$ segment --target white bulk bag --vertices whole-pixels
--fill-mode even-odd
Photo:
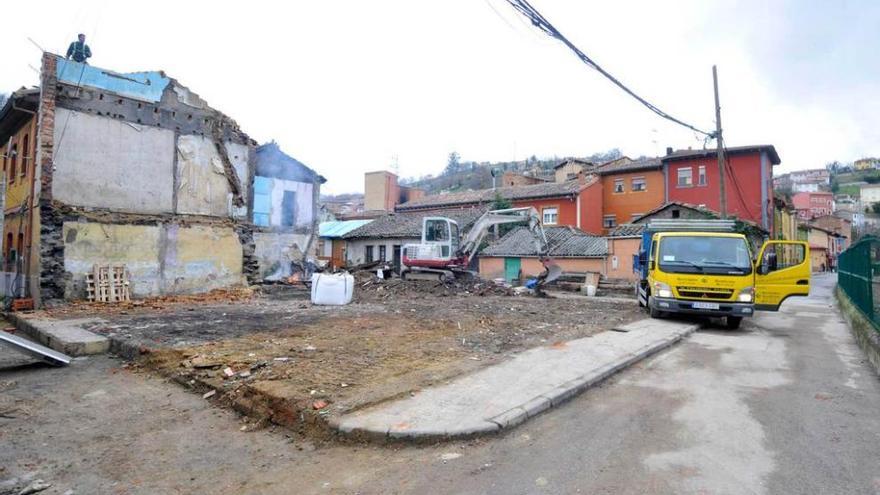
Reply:
[[[350,303],[353,295],[354,277],[349,274],[325,274],[317,273],[312,275],[311,284],[311,303],[321,305],[344,305]]]

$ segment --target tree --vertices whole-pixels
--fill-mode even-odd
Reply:
[[[595,153],[589,156],[588,160],[595,163],[604,163],[621,158],[623,155],[619,148],[614,148],[604,152]]]
[[[2,108],[5,104],[8,99],[8,95],[4,93],[0,93],[0,108]]]
[[[844,165],[840,163],[840,162],[835,160],[835,161],[829,163],[825,165],[825,168],[832,174],[836,174],[840,172]]]
[[[452,151],[448,157],[448,162],[446,167],[444,171],[445,174],[454,174],[459,172],[461,168],[460,155],[456,151]]]
[[[512,208],[513,206],[512,202],[508,199],[501,196],[499,192],[496,191],[492,207],[493,210],[500,210]],[[499,238],[503,237],[517,226],[516,224],[502,224],[496,226],[498,239]]]

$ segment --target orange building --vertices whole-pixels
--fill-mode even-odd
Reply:
[[[662,171],[662,163],[659,157],[632,161],[613,161],[598,168],[597,172],[601,177],[603,193],[603,216],[602,220],[605,233],[618,225],[630,223],[632,219],[636,218],[662,205],[665,197],[665,183]]]
[[[2,284],[7,292],[13,291],[19,295],[26,293],[33,283],[32,277],[36,274],[39,261],[38,253],[32,252],[37,244],[34,237],[39,235],[39,228],[34,229],[34,179],[37,148],[37,119],[35,115],[39,94],[39,90],[19,90],[12,94],[4,107],[0,109],[0,139],[2,143],[2,166],[5,191],[2,246],[4,278]]]

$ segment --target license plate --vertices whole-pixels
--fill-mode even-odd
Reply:
[[[701,309],[718,310],[720,307],[718,303],[698,302],[694,302],[693,304],[693,308],[697,309]]]

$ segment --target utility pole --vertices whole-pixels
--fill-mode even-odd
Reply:
[[[720,211],[722,220],[727,218],[727,205],[726,186],[725,182],[726,176],[724,150],[722,133],[721,114],[718,85],[717,68],[714,64],[712,68],[714,90],[716,117],[716,127],[715,136],[717,144],[717,153],[719,173],[720,203]]]

